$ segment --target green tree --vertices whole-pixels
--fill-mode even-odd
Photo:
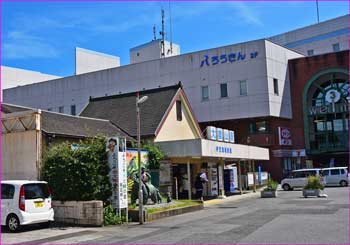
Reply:
[[[165,156],[158,146],[153,143],[148,143],[144,145],[143,148],[144,149],[148,151],[148,168],[151,169],[159,169],[160,167],[160,161],[164,159]]]
[[[42,169],[42,179],[49,183],[53,191],[54,199],[56,200],[67,201],[73,200],[75,201],[102,200],[105,204],[111,196],[111,183],[108,175],[109,169],[107,158],[107,154],[105,149],[106,143],[106,139],[103,137],[97,137],[83,141],[81,140],[77,149],[72,149],[71,144],[67,142],[59,144],[50,148],[44,161],[44,165]]]

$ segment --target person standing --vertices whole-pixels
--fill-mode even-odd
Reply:
[[[197,174],[195,182],[196,196],[197,199],[200,199],[203,203],[203,184],[207,182],[208,182],[208,180],[205,172]]]

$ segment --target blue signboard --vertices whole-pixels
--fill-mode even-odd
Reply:
[[[233,152],[231,147],[220,146],[216,146],[216,151],[217,153],[232,154],[232,152]]]
[[[229,142],[229,130],[225,129],[223,130],[224,136],[224,140],[225,142]]]
[[[229,131],[229,142],[234,143],[235,142],[234,131]]]
[[[221,128],[217,128],[217,140],[219,141],[223,141],[223,129]]]
[[[229,62],[231,63],[242,60],[245,60],[247,56],[245,53],[240,53],[242,52],[234,53],[233,51],[233,53],[217,55],[214,55],[210,57],[208,55],[204,55],[204,58],[201,60],[200,67],[203,67],[204,65],[208,66],[212,65],[223,64]],[[251,59],[253,59],[257,57],[258,53],[257,51],[252,51],[248,57]]]

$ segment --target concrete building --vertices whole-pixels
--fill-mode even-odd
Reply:
[[[181,81],[195,115],[203,130],[208,126],[217,126],[236,131],[236,142],[268,147],[276,152],[283,150],[285,146],[280,144],[279,135],[289,133],[282,128],[287,127],[295,116],[292,110],[293,99],[291,95],[290,71],[287,66],[290,59],[305,58],[303,54],[275,43],[271,40],[261,39],[227,46],[159,59],[160,50],[159,40],[130,50],[133,64],[49,81],[6,90],[4,94],[4,100],[9,103],[13,103],[57,111],[64,113],[76,114],[82,111],[88,103],[90,98],[122,94],[174,85]],[[345,25],[349,19],[349,15],[341,17],[288,33],[271,38],[284,45],[299,44],[291,48],[308,48],[313,45],[320,52],[333,52],[325,47],[335,40],[350,40],[344,32],[349,27]],[[264,165],[274,178],[280,179],[283,173],[281,160],[278,155],[270,156],[270,163]],[[305,155],[304,159],[298,160],[298,167],[305,165],[306,156],[305,149],[288,146],[288,150],[294,150],[298,156]],[[341,44],[340,48],[350,48]],[[320,60],[324,56],[315,56]]]
[[[16,87],[18,86],[22,86],[38,82],[47,81],[59,78],[61,77],[53,75],[45,74],[40,72],[34,71],[5,66],[1,66],[1,89],[3,90]]]
[[[199,122],[203,122],[264,116],[271,116],[287,118],[291,118],[290,92],[287,69],[288,59],[302,57],[302,55],[266,40],[262,39],[208,50],[128,65],[110,69],[93,72],[20,87],[13,89],[6,90],[4,94],[4,101],[24,105],[72,114],[80,112],[88,102],[90,97],[98,97],[173,85],[181,81]],[[274,86],[278,86],[279,92],[277,96],[274,91]]]
[[[7,180],[20,179],[35,180],[40,179],[40,174],[43,163],[43,159],[48,149],[53,145],[64,142],[79,143],[79,140],[94,137],[98,135],[125,137],[129,142],[135,140],[129,136],[107,120],[73,116],[57,113],[3,103],[1,108],[2,140],[2,178]]]
[[[271,37],[269,39],[283,46],[297,51],[305,55],[309,56],[333,52],[336,52],[349,49],[350,15],[347,15],[325,21],[315,24],[294,30]]]
[[[91,72],[106,69],[118,67],[120,66],[120,57],[116,56],[109,55],[102,53],[85,49],[79,48],[77,47],[75,50],[75,75]]]
[[[162,40],[158,39],[145,44],[130,49],[130,64],[132,64],[140,62],[152,60],[169,57],[173,56],[180,55],[180,47],[178,44],[170,43],[171,42],[164,40],[164,46]]]

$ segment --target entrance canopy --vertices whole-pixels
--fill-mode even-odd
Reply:
[[[160,142],[156,142],[159,146],[166,155],[167,157],[172,158],[216,158],[232,160],[269,160],[269,150],[265,148],[260,147],[237,144],[222,142],[215,141],[203,139],[193,139],[189,140],[170,141]]]

